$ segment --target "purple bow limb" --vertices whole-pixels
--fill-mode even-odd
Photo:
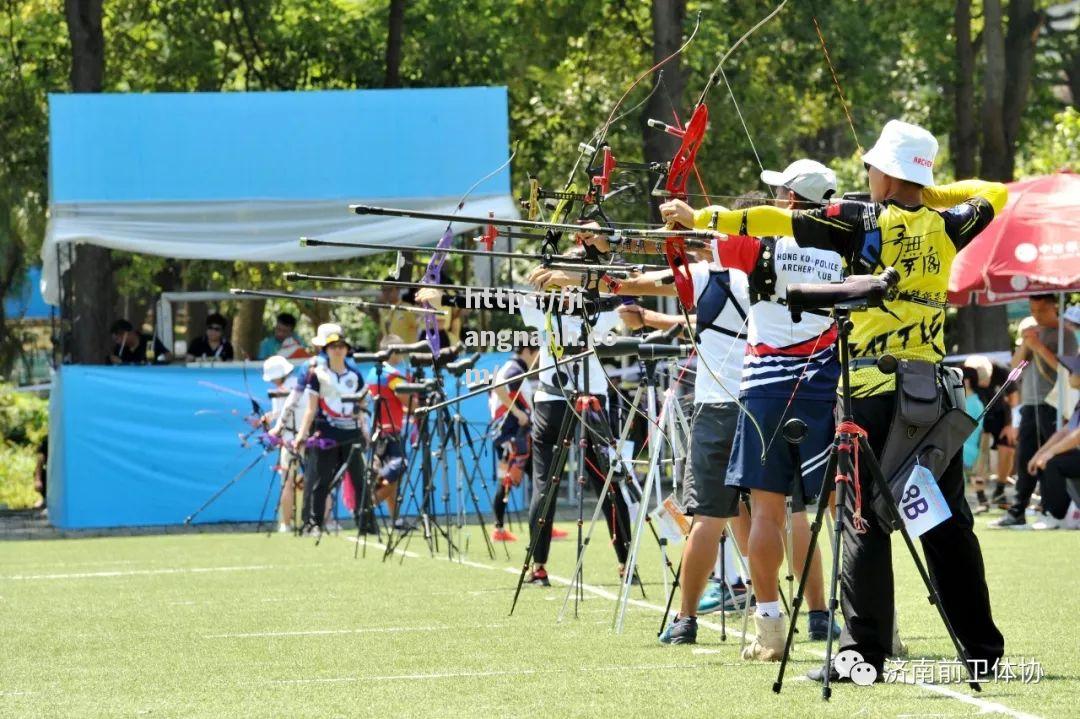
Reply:
[[[442,269],[447,254],[444,250],[449,249],[452,244],[454,236],[450,225],[448,225],[436,246],[436,250],[429,262],[420,284],[437,284],[441,282]],[[431,347],[432,352],[437,355],[441,348],[438,321],[433,314],[424,314],[425,337]],[[429,309],[435,309],[428,303],[424,301],[423,306]]]

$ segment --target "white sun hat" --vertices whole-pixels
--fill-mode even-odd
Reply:
[[[884,127],[880,136],[873,148],[865,153],[862,158],[863,162],[876,168],[889,176],[909,181],[925,187],[934,186],[933,168],[939,145],[932,133],[919,126],[898,120],[890,120]]]
[[[1080,326],[1080,305],[1071,305],[1064,311],[1063,317],[1066,321]]]
[[[343,331],[340,325],[336,323],[325,323],[318,326],[316,336],[311,340],[311,344],[316,347],[324,347],[328,342],[328,338],[335,335],[339,338],[343,335]]]
[[[771,186],[784,187],[813,202],[822,203],[826,201],[831,194],[837,191],[837,180],[834,172],[823,164],[809,159],[799,159],[792,163],[782,172],[770,170],[763,170],[760,175],[762,181]]]
[[[264,361],[263,366],[263,372],[262,376],[264,381],[270,382],[287,377],[293,370],[293,365],[284,356],[278,355],[274,355]]]

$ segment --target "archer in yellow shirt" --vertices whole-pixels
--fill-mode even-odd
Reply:
[[[660,205],[663,219],[688,227],[752,236],[792,235],[800,246],[828,248],[838,251],[852,273],[876,273],[893,266],[901,276],[896,297],[882,307],[852,314],[851,350],[854,357],[892,356],[940,362],[944,356],[944,319],[949,275],[955,254],[983,230],[1004,206],[1008,195],[1003,184],[972,180],[934,187],[932,169],[939,145],[931,133],[920,127],[895,120],[888,122],[875,146],[863,156],[868,175],[871,203],[840,201],[815,210],[795,211],[760,206],[738,212],[709,207],[696,212],[682,201],[673,200]],[[973,518],[965,498],[961,457],[957,455],[937,480],[952,515],[920,536],[930,574],[941,598],[942,607],[976,672],[986,673],[1004,653],[1004,639],[993,621],[980,547],[973,531]],[[840,595],[845,621],[839,649],[856,649],[882,675],[884,658],[893,654],[894,605],[890,537],[878,522],[870,520],[862,530],[846,520],[843,524],[844,552]],[[871,448],[880,458],[889,439],[896,407],[894,375],[884,375],[871,365],[851,371],[853,419],[867,431]],[[863,466],[858,479],[864,496],[874,493],[868,470]],[[780,527],[778,508],[764,503],[753,511],[775,516]],[[810,677],[821,680],[824,669],[812,671]],[[849,493],[847,512],[853,512],[854,499]]]

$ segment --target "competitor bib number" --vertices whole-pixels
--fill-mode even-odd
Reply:
[[[904,486],[899,506],[901,513],[909,534],[913,537],[918,537],[952,516],[951,512],[933,475],[928,468],[916,464]]]

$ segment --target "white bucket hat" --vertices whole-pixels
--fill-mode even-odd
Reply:
[[[1080,326],[1080,305],[1071,305],[1064,311],[1063,318],[1067,321]]]
[[[785,187],[806,199],[818,203],[824,203],[832,193],[836,193],[837,187],[836,175],[832,170],[820,163],[809,159],[799,159],[792,163],[782,172],[778,172],[771,170],[763,170],[760,175],[762,181],[769,185],[777,187]]]
[[[293,365],[284,356],[278,355],[274,355],[263,362],[263,372],[262,376],[264,381],[270,382],[287,377],[293,370]]]
[[[939,145],[936,139],[930,132],[919,126],[897,120],[890,120],[883,129],[881,135],[872,149],[864,153],[862,161],[890,176],[912,182],[925,187],[934,186],[933,168]]]
[[[335,323],[325,323],[318,326],[316,336],[311,340],[311,344],[316,347],[324,347],[328,342],[328,338],[335,335],[339,338],[343,335],[343,331],[340,325]]]

